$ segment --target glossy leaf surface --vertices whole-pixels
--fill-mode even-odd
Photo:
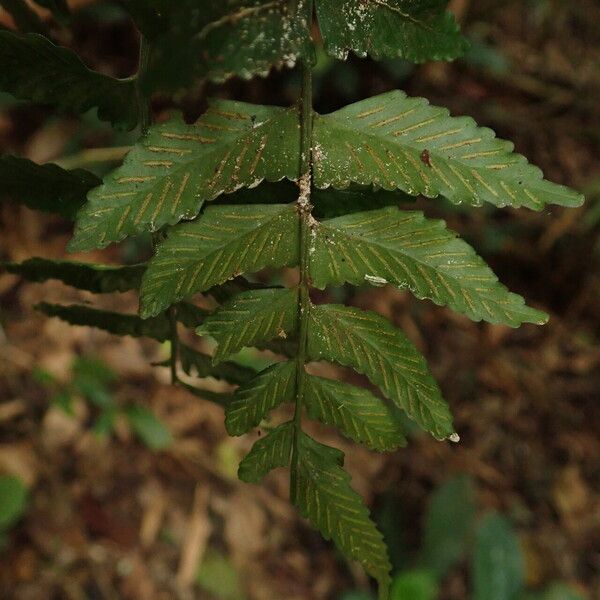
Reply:
[[[235,207],[221,206],[209,207],[198,220],[173,228],[168,237],[159,247],[155,257],[151,260],[143,280],[141,304],[143,317],[155,315],[177,301],[199,292],[204,292],[245,272],[252,273],[268,267],[295,266],[298,262],[298,220],[294,205],[256,205]]]
[[[258,185],[262,180],[275,181],[285,178],[294,179],[297,174],[299,148],[298,118],[295,110],[224,101],[214,103],[198,122],[189,126],[178,117],[152,128],[126,158],[124,164],[105,178],[103,185],[89,195],[89,202],[80,214],[75,235],[70,245],[71,250],[86,250],[107,245],[143,231],[155,231],[165,225],[196,217],[205,202],[243,187]]]
[[[210,316],[196,332],[200,335],[207,335],[215,338],[218,344],[213,361],[218,362],[238,352],[245,347],[256,346],[263,347],[274,338],[286,339],[288,334],[295,331],[298,325],[298,289],[270,289],[245,292],[235,297]]]
[[[399,422],[384,400],[378,398],[367,390],[339,381],[313,376],[307,376],[304,401],[309,416],[326,424],[337,427],[346,436],[354,441],[366,444],[370,448],[381,452],[393,450],[406,445],[406,440]]]
[[[442,396],[437,384],[431,375],[424,359],[408,339],[385,319],[377,314],[339,305],[324,305],[311,307],[308,343],[308,354],[314,360],[326,360],[350,367],[367,376],[374,384],[379,386],[387,397],[420,426],[439,439],[446,439],[453,435],[452,418],[448,407]]]
[[[509,292],[492,271],[467,243],[457,238],[457,234],[447,229],[443,221],[426,219],[421,212],[402,211],[392,207],[384,209],[353,214],[324,222],[317,227],[310,267],[313,284],[322,290],[328,284],[341,285],[345,283],[383,285],[387,283],[412,292],[419,298],[428,298],[440,305],[446,305],[472,319],[517,326],[525,322],[544,324],[549,316],[526,306],[523,298]]]
[[[450,117],[448,109],[432,106],[424,98],[410,98],[402,91],[393,91],[346,107],[332,114],[315,118],[315,184],[321,188],[327,187],[346,188],[350,183],[375,184],[387,190],[399,189],[412,195],[422,194],[431,198],[442,195],[457,204],[464,203],[477,206],[486,201],[496,206],[527,207],[539,211],[547,204],[578,206],[583,202],[582,196],[571,189],[544,180],[541,170],[529,164],[524,157],[513,152],[513,143],[496,138],[492,130],[480,127],[469,117]]]
[[[383,537],[371,519],[362,499],[350,486],[350,476],[342,469],[344,455],[339,450],[322,445],[305,434],[300,434],[298,453],[299,455],[295,502],[303,516],[308,519],[321,533],[327,539],[332,539],[342,552],[360,563],[370,575],[377,579],[380,585],[381,598],[386,598],[391,567]]]

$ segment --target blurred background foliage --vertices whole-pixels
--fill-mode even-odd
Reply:
[[[553,316],[548,327],[513,329],[475,323],[389,288],[327,290],[327,299],[376,310],[403,327],[428,358],[457,417],[461,446],[440,445],[412,429],[410,446],[390,457],[370,454],[317,427],[315,433],[345,449],[354,485],[368,499],[391,548],[395,572],[393,600],[570,600],[598,598],[600,563],[599,443],[600,347],[600,6],[597,1],[529,0],[454,0],[451,5],[473,45],[466,57],[454,63],[413,66],[401,61],[374,62],[353,58],[342,64],[319,52],[315,104],[322,113],[396,87],[450,107],[454,115],[469,114],[511,141],[553,180],[576,187],[587,195],[586,205],[577,210],[501,211],[489,206],[471,212],[441,200],[414,203],[433,217],[443,217],[482,253],[505,283]],[[89,302],[93,296],[54,284],[24,284],[12,275],[0,274],[0,598],[202,598],[262,600],[370,600],[370,587],[360,570],[345,561],[286,505],[286,478],[274,474],[263,488],[251,488],[235,480],[238,461],[254,439],[227,439],[220,409],[169,387],[167,370],[148,367],[165,360],[168,349],[146,341],[115,338],[35,315],[31,307],[42,300]],[[91,111],[83,117],[59,115],[0,94],[0,151],[104,174],[118,162],[137,134],[114,131]],[[79,52],[90,67],[124,78],[137,70],[137,35],[117,2],[72,1],[27,3],[34,10],[14,11],[17,2],[0,1],[0,26],[47,32]],[[0,259],[20,261],[34,255],[62,259],[72,226],[69,222],[0,203]],[[233,81],[222,87],[200,84],[172,98],[157,96],[153,104],[158,119],[177,106],[191,121],[201,114],[210,95],[274,104],[293,104],[299,92],[298,73],[288,70],[253,82]],[[142,237],[80,259],[132,264],[149,255],[151,240]],[[136,297],[129,293],[104,301],[106,310],[136,310]],[[270,356],[246,351],[236,359],[245,366],[264,367]],[[221,382],[210,381],[210,390],[224,391]]]

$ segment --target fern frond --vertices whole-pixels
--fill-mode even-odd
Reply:
[[[97,328],[117,336],[148,337],[161,342],[169,340],[171,335],[170,323],[166,315],[160,315],[151,319],[144,320],[136,315],[118,313],[96,309],[81,305],[73,305],[67,306],[45,303],[40,303],[34,307],[50,317],[56,317],[72,325]]]
[[[389,283],[403,289],[408,289],[419,298],[429,298],[439,305],[446,305],[476,321],[483,320],[493,323],[501,323],[516,327],[525,322],[544,324],[548,318],[546,314],[528,307],[520,296],[510,293],[486,264],[467,243],[457,238],[457,234],[447,229],[443,221],[426,219],[421,212],[400,211],[394,207],[379,210],[353,214],[324,222],[315,227],[315,236],[310,269],[314,286],[321,289],[330,284],[341,285],[347,282],[356,285],[367,283],[378,285]]]
[[[301,432],[299,440],[297,485],[294,493],[295,503],[304,517],[310,520],[326,539],[332,539],[344,554],[360,562],[364,569],[380,583],[380,598],[387,598],[387,591],[389,587],[391,566],[383,537],[369,517],[369,512],[361,498],[350,486],[350,476],[342,469],[344,455],[339,450],[322,445]]]
[[[317,303],[315,289],[346,285],[392,285],[481,321],[511,325],[546,322],[547,317],[504,287],[476,251],[438,220],[430,220],[420,212],[398,209],[414,202],[418,196],[445,197],[457,204],[542,208],[548,204],[579,206],[580,194],[550,182],[508,143],[467,117],[454,118],[445,110],[396,90],[320,117],[312,108],[313,11],[315,7],[328,54],[399,58],[415,61],[456,58],[468,47],[445,0],[177,0],[120,0],[139,28],[141,40],[138,75],[120,81],[92,71],[72,52],[39,35],[0,31],[0,89],[26,100],[78,112],[97,106],[100,118],[132,129],[139,119],[142,136],[121,165],[100,181],[94,174],[0,156],[0,194],[28,206],[72,217],[78,212],[71,250],[102,248],[127,237],[151,232],[154,257],[145,265],[119,267],[42,259],[0,266],[33,282],[55,280],[96,294],[140,290],[140,317],[81,306],[38,305],[40,311],[75,325],[94,327],[111,333],[171,342],[169,366],[173,384],[224,408],[227,432],[237,437],[260,425],[268,434],[257,441],[238,467],[241,480],[255,483],[276,467],[289,467],[291,501],[345,556],[358,561],[379,582],[380,600],[388,600],[391,567],[384,541],[343,467],[344,454],[309,437],[302,428],[306,415],[377,451],[391,451],[406,445],[402,412],[437,439],[457,441],[450,410],[420,353],[403,333],[382,316],[350,307]],[[297,106],[286,108],[216,100],[196,123],[188,124],[179,116],[152,126],[152,94],[203,80],[223,81],[235,75],[246,78],[267,74],[273,67],[290,66],[302,62],[302,93]],[[363,373],[378,391],[315,376],[313,361],[329,361]],[[424,558],[440,574],[463,551],[460,540],[436,552],[434,534],[428,536]],[[282,359],[261,371],[239,365],[234,355],[249,346],[280,354]],[[271,268],[298,267],[298,277],[288,288],[248,281],[246,275],[268,282]],[[182,326],[217,341],[213,356],[179,341]],[[210,391],[181,377],[179,369],[192,378],[215,378],[235,386],[225,393]],[[294,419],[274,428],[264,421],[282,404],[294,404]],[[25,7],[23,27],[46,29],[22,0],[0,0],[0,4]],[[65,0],[35,0],[63,20],[69,10]],[[459,533],[464,529],[464,504],[456,513]],[[430,534],[437,516],[435,504],[430,512]],[[201,307],[186,300],[203,293]]]
[[[29,281],[41,283],[51,280],[57,280],[67,285],[94,293],[102,294],[139,289],[146,265],[138,265],[119,267],[70,261],[54,260],[39,258],[33,258],[21,263],[0,263],[0,267],[4,268],[10,273],[18,275]]]
[[[212,315],[206,318],[202,326],[197,329],[198,334],[212,337],[218,342],[213,361],[217,363],[249,346],[263,346],[277,338],[285,340],[288,334],[297,330],[298,324],[298,290],[294,288],[286,289],[282,288],[251,291],[240,294],[221,307]]]
[[[312,306],[310,313],[310,325],[308,335],[308,354],[312,360],[325,360],[353,368],[368,377],[372,383],[379,386],[387,397],[421,427],[440,440],[450,438],[454,433],[451,414],[437,384],[430,373],[425,360],[407,338],[384,318],[377,314],[339,305]]]
[[[249,432],[253,428],[259,425],[262,420],[274,409],[281,404],[294,402],[296,395],[296,365],[292,362],[282,362],[269,367],[248,383],[238,388],[226,411],[226,427],[229,434],[235,436],[239,436]]]
[[[128,129],[134,129],[138,120],[138,108],[134,80],[130,79],[119,80],[88,69],[72,50],[54,44],[43,36],[36,33],[20,34],[0,30],[0,91],[8,92],[20,99],[39,104],[49,104],[63,111],[82,113],[97,106],[99,118]]]
[[[240,365],[234,362],[222,362],[217,365],[213,364],[212,357],[196,350],[185,344],[180,344],[178,350],[178,355],[181,362],[181,367],[187,375],[202,378],[212,377],[219,380],[223,380],[229,383],[239,385],[245,384],[256,376],[256,372],[254,369]],[[169,366],[171,361],[169,361],[162,366]]]
[[[238,475],[241,480],[248,483],[257,483],[267,474],[274,469],[288,466],[290,462],[294,437],[294,428],[292,422],[287,422],[270,431],[267,436],[257,441],[248,454],[239,464]]]
[[[311,60],[314,52],[308,31],[310,6],[306,0],[298,0],[296,14],[291,13],[289,0],[228,0],[224,2],[203,2],[199,11],[198,0],[154,0],[153,7],[139,0],[124,0],[124,4],[140,28],[152,41],[154,58],[145,78],[148,87],[170,90],[189,85],[201,78],[221,83],[235,75],[246,80],[256,76],[266,76],[274,68],[293,67],[300,56]]]
[[[402,91],[393,91],[346,107],[329,115],[317,117],[315,123],[315,185],[320,188],[327,187],[346,188],[350,183],[375,184],[389,190],[398,189],[413,195],[421,194],[431,198],[442,195],[457,204],[463,203],[478,206],[485,202],[498,206],[525,207],[540,211],[545,205],[580,206],[584,198],[573,190],[544,180],[541,170],[529,164],[524,157],[513,152],[514,144],[497,138],[492,130],[479,127],[470,117],[450,117],[448,109],[431,106],[424,98],[410,98]]]
[[[104,180],[104,184],[89,194],[88,202],[79,215],[76,232],[69,246],[71,251],[87,250],[108,245],[144,231],[155,231],[168,224],[172,225],[197,216],[204,202],[213,200],[221,194],[232,192],[242,187],[256,186],[263,180],[276,181],[286,178],[293,180],[296,176],[299,151],[296,145],[298,121],[295,110],[226,101],[216,101],[196,124],[188,125],[179,117],[151,128],[148,134],[132,150],[121,167],[115,170]]]
[[[306,381],[304,403],[309,416],[326,424],[339,428],[343,434],[354,441],[366,444],[370,448],[381,452],[390,451],[406,445],[406,439],[399,421],[385,401],[375,396],[367,390],[339,381],[308,375]]]
[[[219,206],[209,207],[201,217],[194,222],[183,224],[171,230],[167,239],[161,243],[155,256],[150,262],[142,283],[141,312],[143,317],[153,316],[177,301],[199,292],[206,291],[245,272],[257,272],[266,267],[295,266],[298,262],[298,233],[297,216],[294,205],[257,205],[239,207]]]
[[[101,180],[93,174],[82,169],[66,170],[54,164],[38,164],[26,159],[7,155],[0,157],[0,198],[9,198],[13,201],[21,203],[32,209],[60,215],[69,219],[74,219],[78,211],[86,201],[86,196],[89,191],[100,184]]]

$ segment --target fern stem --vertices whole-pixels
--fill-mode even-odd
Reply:
[[[301,426],[306,374],[308,327],[311,304],[309,291],[310,285],[309,264],[313,217],[311,213],[312,209],[311,200],[312,176],[312,133],[313,129],[312,88],[312,68],[310,64],[302,62],[302,88],[300,114],[301,130],[301,154],[299,174],[299,185],[300,193],[297,203],[300,231],[300,273],[299,296],[299,316],[300,328],[297,358],[296,389],[296,401],[294,419],[294,441],[292,455],[290,489],[292,501],[296,503],[297,491],[298,450],[301,431]]]

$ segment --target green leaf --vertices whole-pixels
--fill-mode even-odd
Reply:
[[[19,31],[26,33],[33,32],[38,34],[42,34],[46,33],[46,27],[37,14],[27,4],[24,0],[0,0],[0,5],[12,15],[15,24]]]
[[[240,463],[238,475],[241,480],[248,483],[259,483],[264,476],[274,469],[288,466],[290,462],[294,435],[293,423],[289,422],[281,425],[269,432],[267,436],[257,441],[248,454]]]
[[[234,75],[247,79],[257,75],[266,76],[272,68],[292,67],[299,56],[312,57],[312,47],[309,35],[310,3],[305,0],[298,0],[295,15],[291,14],[288,0],[267,1],[263,0],[233,0],[219,19],[208,24],[198,34],[207,77],[214,81],[222,82]],[[224,8],[216,8],[222,13]]]
[[[104,411],[114,411],[117,407],[109,387],[118,378],[113,370],[102,361],[89,357],[78,357],[74,362],[72,369],[73,375],[73,389],[90,402]]]
[[[288,333],[295,331],[298,325],[298,291],[295,287],[289,289],[270,289],[245,292],[237,296],[206,319],[204,323],[197,331],[198,335],[207,335],[216,339],[218,346],[214,356],[215,364],[249,346],[259,346],[277,337],[285,339]]]
[[[74,219],[77,212],[85,202],[87,193],[96,186],[100,185],[101,181],[92,173],[79,169],[69,171],[52,164],[39,165],[26,159],[7,155],[0,157],[0,179],[1,187],[0,196],[10,198],[14,201],[22,203],[31,209],[58,214],[69,219]],[[3,78],[0,73],[0,83]]]
[[[558,582],[557,583],[551,584],[544,594],[539,596],[540,600],[585,600],[585,596],[572,587],[564,583]]]
[[[387,598],[387,591],[389,587],[391,567],[383,537],[369,517],[369,512],[363,503],[362,498],[350,487],[350,477],[342,467],[344,455],[338,450],[322,445],[301,432],[299,439],[297,479],[296,488],[293,493],[295,502],[303,516],[311,521],[326,539],[332,539],[340,550],[350,558],[359,562],[367,572],[379,582],[381,598]]]
[[[296,362],[284,362],[270,366],[247,384],[241,386],[235,393],[232,401],[227,408],[225,422],[228,433],[233,436],[239,436],[245,434],[258,425],[268,415],[270,411],[284,403],[291,403],[295,401],[296,393]]]
[[[243,187],[256,186],[263,180],[276,181],[284,178],[293,179],[297,176],[299,156],[299,137],[297,110],[216,100],[196,124],[188,125],[179,117],[153,127],[126,157],[124,164],[109,175],[102,186],[90,193],[88,203],[80,213],[74,238],[69,245],[72,251],[100,248],[129,236],[196,217],[204,203]]]
[[[114,431],[116,422],[117,412],[113,407],[100,413],[92,428],[93,433],[100,438],[108,438]],[[70,416],[75,416],[72,412]]]
[[[0,531],[4,531],[16,524],[24,512],[27,501],[27,491],[21,480],[12,476],[0,476]]]
[[[476,511],[474,490],[472,481],[467,475],[459,475],[449,480],[436,490],[430,498],[424,526],[424,537],[421,563],[435,574],[440,580],[461,559],[473,528]]]
[[[412,570],[401,573],[394,579],[391,589],[390,600],[436,600],[438,597],[438,584],[433,574],[426,570]]]
[[[376,397],[369,391],[343,382],[307,375],[304,397],[304,401],[309,417],[339,428],[344,435],[357,442],[363,443],[377,451],[390,451],[407,444],[401,427],[391,410],[383,400]]]
[[[352,105],[334,113],[315,119],[315,185],[320,188],[328,187],[345,188],[352,182],[364,185],[375,184],[387,190],[399,189],[412,195],[422,194],[431,198],[441,194],[456,204],[465,203],[476,206],[487,201],[497,206],[528,207],[539,211],[547,204],[580,206],[584,198],[573,190],[544,180],[541,170],[529,164],[523,156],[513,153],[513,144],[496,138],[492,130],[478,127],[470,117],[451,118],[447,109],[431,106],[424,98],[408,98],[402,91],[393,91]]]
[[[185,373],[190,376],[195,375],[200,378],[212,377],[219,380],[224,380],[230,383],[240,385],[246,383],[256,376],[255,370],[238,364],[234,362],[222,362],[215,366],[211,357],[196,350],[182,343],[179,347],[179,356],[182,368]]]
[[[213,402],[225,409],[231,400],[231,394],[214,392],[193,386],[181,381],[180,381],[178,385],[183,388],[193,395],[202,400]]]
[[[177,4],[169,0],[153,0],[152,4],[163,19],[157,20],[148,7],[140,10],[139,2],[130,0],[125,3],[142,28],[154,36],[153,42],[154,56],[146,84],[151,88],[157,87],[168,89],[189,86],[196,78],[207,78],[213,81],[222,82],[233,76],[249,79],[255,76],[266,76],[272,68],[293,67],[299,55],[312,59],[313,51],[308,33],[309,5],[306,0],[299,0],[296,17],[290,12],[288,0],[231,0],[219,3],[203,3],[199,10],[197,0],[178,0]]]
[[[266,267],[294,266],[299,263],[298,248],[299,225],[295,205],[262,205],[233,207],[221,206],[209,207],[201,217],[194,222],[183,224],[171,230],[167,239],[161,243],[144,276],[141,293],[141,313],[143,317],[155,315],[177,301],[199,292],[204,292],[245,272],[257,272]]]
[[[346,59],[350,50],[362,57],[369,55],[378,60],[385,58],[402,58],[419,64],[429,60],[451,60],[463,55],[469,45],[460,33],[458,25],[453,15],[445,10],[449,0],[317,0],[317,11],[321,30],[327,52],[338,59]]]
[[[75,383],[85,381],[86,385],[94,385],[104,387],[112,384],[116,382],[118,378],[117,374],[104,362],[95,358],[87,356],[82,356],[75,359],[72,368]]]
[[[171,434],[165,425],[149,410],[141,406],[136,406],[127,407],[125,412],[126,417],[131,427],[136,434],[145,445],[152,450],[157,451],[164,450],[170,447],[173,441]]]
[[[411,290],[418,298],[429,298],[439,305],[447,305],[477,321],[482,319],[492,323],[503,323],[515,327],[527,322],[542,324],[549,318],[546,314],[527,307],[523,298],[508,291],[498,280],[494,273],[466,242],[456,239],[457,234],[447,229],[443,221],[426,219],[421,212],[402,211],[391,207],[384,209],[349,215],[324,222],[315,228],[316,235],[310,262],[311,277],[316,288],[324,289],[328,284],[341,285],[347,282],[357,285],[368,283],[379,285],[388,283]]]
[[[230,560],[219,554],[209,551],[203,560],[196,575],[196,581],[199,587],[210,595],[210,597],[219,600],[245,600],[243,589],[239,574]]]
[[[389,399],[419,425],[441,441],[454,435],[451,415],[437,384],[429,372],[426,362],[409,340],[385,319],[377,314],[339,305],[312,306],[310,313],[310,324],[308,336],[308,353],[311,359],[332,361],[350,367],[367,376],[373,384],[378,385]]]
[[[105,311],[78,305],[64,306],[45,303],[37,304],[36,309],[51,317],[57,317],[73,325],[95,327],[119,336],[148,337],[162,342],[170,339],[171,330],[169,321],[164,314],[152,319],[143,320],[136,315],[123,314]]]
[[[49,260],[41,258],[33,258],[21,263],[0,263],[9,273],[19,275],[29,281],[40,283],[50,280],[58,280],[75,288],[100,294],[133,290],[140,287],[142,276],[145,270],[145,265],[140,265],[117,267],[56,260]]]
[[[83,113],[94,107],[98,107],[99,118],[130,130],[136,126],[138,118],[137,98],[133,79],[119,80],[88,69],[74,52],[67,48],[57,46],[45,37],[34,33],[22,35],[0,30],[0,90],[10,93],[19,99],[41,104],[51,105],[61,110]]]
[[[523,575],[524,567],[522,554],[517,536],[508,520],[497,514],[489,514],[484,518],[479,527],[476,536],[472,567],[473,579],[473,600],[516,600],[523,591]]]

